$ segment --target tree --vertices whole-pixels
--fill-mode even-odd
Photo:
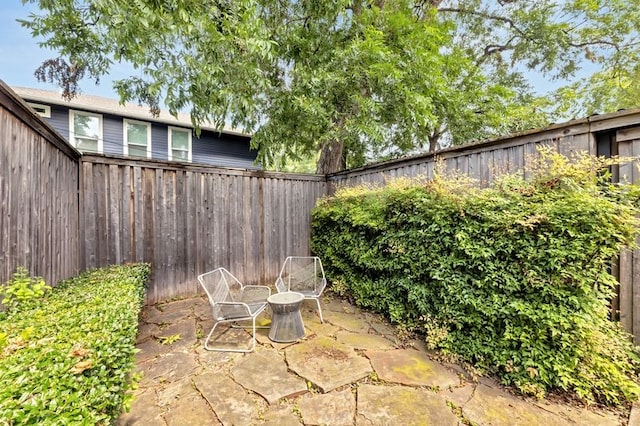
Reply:
[[[189,108],[195,125],[208,121],[221,128],[225,124],[254,133],[251,144],[259,150],[259,160],[268,167],[320,153],[317,172],[330,173],[370,161],[428,150],[543,124],[549,119],[543,100],[532,97],[520,71],[525,66],[560,78],[573,74],[585,53],[593,60],[603,62],[625,50],[637,23],[624,26],[624,16],[634,9],[618,0],[608,7],[595,0],[550,1],[490,0],[413,1],[405,0],[340,0],[336,1],[212,0],[22,0],[36,2],[45,14],[21,21],[36,36],[44,36],[44,45],[60,52],[60,57],[44,63],[37,71],[39,78],[60,84],[69,98],[78,91],[78,81],[85,75],[98,81],[115,61],[131,62],[140,74],[115,83],[122,101],[144,101],[154,112],[164,103],[173,113]]]

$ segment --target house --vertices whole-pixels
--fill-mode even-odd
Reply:
[[[212,127],[203,125],[199,136],[196,135],[188,114],[180,113],[177,118],[173,116],[167,111],[161,111],[157,118],[152,115],[147,107],[130,104],[122,105],[117,100],[82,94],[70,101],[64,100],[58,92],[31,88],[11,87],[16,93],[75,147],[82,152],[131,156],[160,160],[191,162],[226,167],[236,167],[248,169],[260,169],[255,163],[257,152],[250,149],[250,136],[237,131],[227,130],[220,132]]]

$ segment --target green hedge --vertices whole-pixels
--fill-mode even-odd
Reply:
[[[552,389],[571,390],[584,400],[618,404],[637,399],[640,392],[637,377],[638,357],[625,332],[608,318],[610,300],[616,282],[608,270],[611,261],[624,246],[634,243],[637,233],[638,187],[629,185],[617,186],[605,184],[607,161],[586,156],[570,159],[544,150],[528,181],[516,176],[503,177],[491,188],[479,190],[458,179],[438,178],[419,185],[397,182],[380,189],[353,188],[340,190],[335,197],[322,201],[312,214],[312,250],[322,258],[334,289],[349,295],[361,306],[387,314],[393,322],[425,333],[429,345],[461,358],[519,388],[522,392],[539,396]]]
[[[24,303],[0,317],[0,424],[108,424],[118,417],[130,397],[127,392],[132,386],[132,374],[138,317],[143,301],[144,289],[150,270],[148,264],[135,264],[94,270],[60,283],[43,298]]]

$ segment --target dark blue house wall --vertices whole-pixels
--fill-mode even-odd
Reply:
[[[233,167],[253,169],[261,168],[254,163],[258,152],[250,150],[250,137],[225,134],[206,130],[202,130],[199,138],[192,130],[192,162],[227,167]],[[102,113],[98,113],[80,108],[72,108],[56,105],[51,105],[51,117],[46,120],[64,137],[69,141],[69,109],[102,115],[103,145],[103,153],[107,154],[124,155],[123,121],[126,117]],[[162,123],[154,123],[150,121],[133,118],[132,120],[151,123],[151,144],[152,158],[159,160],[168,160],[168,139],[169,125]]]
[[[109,154],[124,155],[123,138],[123,118],[111,115],[103,114],[103,153]]]
[[[212,132],[203,130],[199,138],[193,134],[192,138],[193,162],[209,164],[215,164],[221,166],[254,169],[261,168],[253,163],[257,156],[257,152],[249,149],[249,138]]]

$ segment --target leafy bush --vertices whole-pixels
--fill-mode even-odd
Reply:
[[[427,343],[499,375],[504,383],[514,385],[525,393],[541,396],[547,391],[558,388],[575,392],[582,400],[618,404],[637,399],[640,393],[637,377],[638,356],[627,334],[607,317],[609,304],[616,282],[607,268],[623,247],[632,245],[636,239],[639,189],[635,186],[606,184],[608,161],[583,155],[570,159],[543,149],[527,181],[520,176],[505,176],[489,189],[478,189],[459,179],[437,177],[423,184],[395,183],[379,189],[347,188],[320,203],[313,213],[312,250],[323,259],[328,275],[360,305],[389,315],[392,321],[427,333]]]
[[[131,373],[133,366],[138,317],[143,301],[144,289],[149,273],[149,264],[136,264],[94,270],[60,283],[47,295],[9,312],[0,322],[0,424],[108,424],[119,415],[131,397],[125,393],[134,386]]]
[[[27,269],[23,267],[18,267],[11,280],[4,285],[2,303],[9,308],[14,308],[23,303],[42,297],[51,287],[46,285],[44,281],[41,277],[31,277]]]

